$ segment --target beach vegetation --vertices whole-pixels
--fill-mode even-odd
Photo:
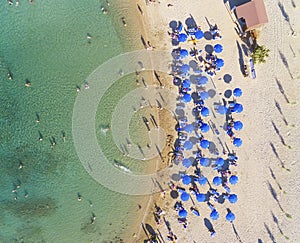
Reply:
[[[263,45],[262,46],[258,45],[257,45],[254,50],[252,54],[252,58],[255,64],[264,63],[266,62],[266,58],[270,56],[269,55],[270,50],[268,49]]]

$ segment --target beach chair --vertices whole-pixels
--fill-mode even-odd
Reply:
[[[252,79],[255,79],[256,78],[256,74],[255,69],[252,69],[251,71]]]

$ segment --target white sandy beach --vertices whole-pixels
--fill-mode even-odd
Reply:
[[[216,207],[220,214],[220,218],[216,221],[211,222],[217,234],[213,239],[204,224],[204,218],[209,218],[209,212],[207,208],[199,206],[201,216],[196,218],[193,214],[188,216],[188,226],[185,230],[177,221],[177,213],[173,208],[175,201],[167,194],[166,199],[161,199],[155,202],[166,212],[165,217],[178,238],[177,242],[297,242],[300,235],[298,230],[299,218],[297,201],[300,189],[298,170],[299,150],[299,103],[297,95],[300,90],[300,71],[299,67],[300,55],[300,17],[299,12],[300,4],[292,1],[285,1],[283,5],[289,21],[284,18],[277,2],[270,0],[265,0],[269,23],[262,28],[258,39],[258,43],[270,49],[270,56],[265,64],[259,64],[255,66],[257,79],[244,78],[240,70],[237,41],[241,46],[242,42],[234,30],[235,26],[223,2],[218,0],[204,1],[190,0],[186,1],[176,0],[161,0],[160,3],[153,3],[146,5],[139,1],[144,11],[142,18],[146,18],[150,26],[146,26],[150,33],[149,38],[156,48],[172,51],[171,39],[167,33],[170,29],[169,24],[172,20],[184,22],[191,14],[204,31],[209,29],[205,17],[213,24],[217,24],[223,38],[219,41],[202,40],[198,42],[197,48],[203,48],[207,44],[221,43],[224,48],[222,55],[226,65],[213,78],[217,91],[223,94],[228,89],[239,87],[243,90],[243,96],[237,100],[244,105],[244,111],[237,116],[244,124],[244,129],[238,133],[243,140],[242,147],[235,149],[239,158],[238,165],[233,171],[239,176],[239,184],[232,186],[232,192],[238,195],[238,202],[234,204],[225,203]],[[235,213],[234,230],[233,225],[225,220],[227,206]],[[165,241],[168,231],[166,226],[162,224],[158,228]],[[229,74],[233,77],[231,83],[226,83],[221,79],[225,74]],[[151,223],[152,212],[151,208],[143,223]],[[147,239],[142,230],[139,239]],[[294,29],[294,36],[290,33]],[[244,61],[248,60],[244,54]],[[286,214],[292,215],[290,219]],[[152,225],[155,230],[157,225]]]

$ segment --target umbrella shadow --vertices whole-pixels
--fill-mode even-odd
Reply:
[[[286,126],[288,126],[288,123],[283,113],[279,103],[274,99],[275,105],[277,109],[281,115],[282,118]]]
[[[275,237],[274,236],[269,228],[265,222],[264,225],[264,226],[268,234],[270,239],[272,242],[272,243],[276,243]]]
[[[286,168],[284,164],[284,163],[279,156],[279,155],[273,143],[271,142],[269,143],[272,150],[276,157],[279,161],[281,163],[281,167],[284,168],[289,171],[290,170]]]
[[[232,90],[229,89],[224,92],[224,97],[228,99],[232,96]]]
[[[287,70],[291,78],[293,79],[293,76],[290,70],[290,68],[287,60],[284,54],[279,50],[280,51],[278,51],[282,62]]]
[[[214,98],[216,94],[216,91],[214,89],[210,89],[206,92],[208,92],[210,98]]]
[[[218,156],[219,154],[219,152],[215,143],[211,141],[210,140],[209,149],[210,154],[213,154]]]
[[[193,71],[198,69],[198,64],[195,60],[191,60],[189,63],[190,68],[194,70]]]
[[[281,235],[284,236],[288,241],[289,237],[286,236],[281,228],[279,224],[278,219],[274,214],[271,210],[271,212],[273,220],[277,227]]]
[[[212,40],[213,38],[213,36],[211,32],[209,31],[205,31],[204,34],[204,38],[207,40]]]
[[[242,49],[238,41],[236,41],[237,47],[238,48],[239,60],[240,70],[243,75],[244,73],[244,67],[245,63],[244,62]]]
[[[169,27],[173,30],[171,31],[175,32],[178,26],[178,22],[174,20],[172,20],[171,22],[170,20]]]
[[[275,78],[278,88],[280,92],[284,97],[287,103],[290,103],[289,99],[288,99],[282,86],[280,82],[277,78]]]
[[[147,46],[147,45],[145,40],[143,36],[142,37],[142,34],[140,38],[143,45],[146,50]]]
[[[231,10],[234,6],[238,6],[241,5],[250,1],[251,0],[223,0],[224,5],[226,2],[230,2],[229,3]]]
[[[269,181],[267,181],[268,187],[271,194],[273,198],[277,203],[280,209],[285,215],[286,217],[291,218],[293,217],[289,214],[285,212],[278,199],[278,198],[277,194],[275,190],[272,186]]]
[[[181,175],[178,173],[179,174],[175,173],[171,175],[171,179],[174,181],[180,181],[181,179]]]
[[[242,242],[240,237],[235,227],[234,223],[232,223],[232,227],[235,235],[238,241],[241,242]]]
[[[209,27],[209,30],[212,30],[214,26],[210,23],[206,16],[205,15],[205,19]]]
[[[248,57],[249,50],[247,46],[244,44],[241,45],[241,46],[244,53],[244,55]]]
[[[210,54],[212,54],[214,51],[214,49],[212,45],[208,44],[205,46],[205,51]]]
[[[230,83],[232,80],[232,76],[229,74],[225,74],[223,77],[224,82],[226,83]]]
[[[185,20],[185,23],[188,28],[196,28],[197,26],[196,22],[193,16],[191,14],[190,17]]]
[[[213,230],[214,229],[212,224],[209,219],[205,218],[204,219],[204,224],[209,231]]]
[[[269,170],[272,178],[273,178],[279,189],[280,190],[282,191],[283,190],[281,186],[277,180],[277,179],[272,169],[269,167]]]
[[[284,18],[284,19],[289,25],[291,32],[291,33],[293,36],[295,32],[291,25],[289,16],[284,7],[285,6],[281,5],[283,4],[278,1],[278,6],[280,10],[282,15]]]
[[[273,120],[271,120],[272,125],[276,133],[280,139],[281,143],[285,146],[287,146],[287,144],[286,144],[284,139],[279,130],[275,124]]]

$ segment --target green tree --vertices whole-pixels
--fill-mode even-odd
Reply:
[[[255,64],[260,63],[264,63],[266,62],[266,58],[269,57],[269,52],[271,51],[264,46],[261,46],[257,45],[254,50],[251,56],[252,56],[252,58]]]

